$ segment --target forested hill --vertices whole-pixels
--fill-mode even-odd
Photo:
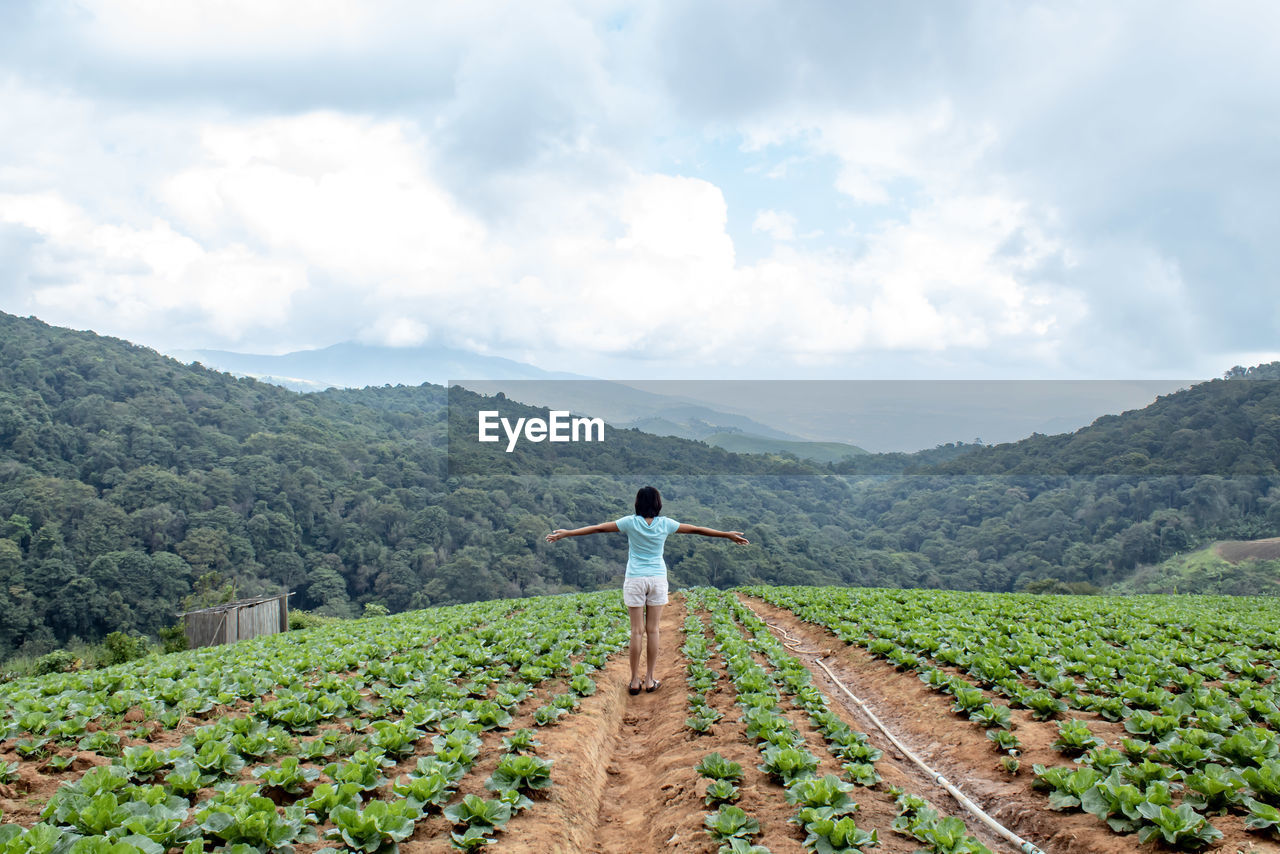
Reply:
[[[933,472],[974,474],[1064,474],[1077,475],[1122,474],[1153,475],[1275,475],[1280,472],[1280,362],[1231,373],[1227,378],[1201,383],[1182,391],[1161,397],[1144,409],[1099,418],[1091,425],[1073,433],[1052,436],[1038,435],[1013,443],[976,449],[961,459],[932,467]]]
[[[519,580],[491,569],[496,552],[527,551],[565,508],[539,490],[537,506],[513,506],[506,494],[483,494],[477,507],[468,488],[446,480],[447,398],[443,386],[385,387],[301,395],[275,386],[181,363],[127,342],[0,313],[0,658],[29,641],[33,650],[76,637],[92,640],[115,628],[153,632],[172,621],[184,598],[200,585],[234,583],[241,596],[287,587],[298,592],[293,604],[344,616],[356,613],[364,602],[378,602],[394,610],[458,600],[596,585],[579,571],[590,555],[562,549],[558,566],[525,568]],[[747,459],[743,471],[812,471],[795,461],[742,458],[698,443],[623,431],[614,441],[636,458],[658,461],[680,458],[689,470],[724,469],[726,459]],[[614,488],[600,504],[575,496],[569,507],[614,518],[626,508]],[[515,538],[495,546],[495,529]]]
[[[217,572],[237,581],[246,595],[284,586],[311,590],[315,601],[345,605],[351,579],[344,563],[368,567],[365,556],[387,545],[386,529],[424,549],[433,546],[443,525],[438,503],[444,434],[443,388],[417,392],[424,405],[414,414],[393,413],[322,395],[302,396],[274,386],[182,364],[128,343],[0,313],[0,652],[23,643],[96,637],[117,628],[153,631],[172,620],[199,577]],[[364,584],[380,583],[384,598],[405,600],[418,578],[402,569],[407,557],[381,563]]]
[[[337,615],[356,615],[367,602],[398,610],[459,601],[597,588],[616,584],[625,562],[625,538],[597,537],[548,545],[541,538],[551,528],[609,520],[627,513],[639,476],[448,476],[446,390],[437,386],[372,388],[304,394],[178,362],[125,342],[0,314],[0,653],[41,653],[74,637],[91,640],[117,629],[155,633],[196,588],[233,582],[241,596],[289,587],[294,605]],[[693,442],[626,431],[610,433],[622,457],[657,475],[671,515],[683,521],[748,531],[749,548],[682,536],[668,545],[668,562],[676,584],[812,583],[1006,590],[1055,580],[1106,585],[1201,541],[1280,535],[1280,502],[1270,477],[1240,475],[1246,464],[1277,463],[1267,444],[1276,399],[1259,383],[1230,381],[1203,385],[1065,437],[1038,437],[998,448],[948,447],[919,454],[859,457],[866,471],[933,471],[934,475],[892,478],[822,475],[835,470],[784,458],[739,457]],[[1187,446],[1231,476],[1048,476],[1044,471],[1101,472],[1117,454],[1146,454],[1129,472],[1161,472],[1188,461]],[[992,471],[1037,473],[980,478],[937,473],[973,458]],[[1054,467],[1055,447],[1081,456],[1094,447],[1095,467]],[[600,469],[566,453],[546,473]],[[742,473],[707,477],[663,473],[705,471]]]

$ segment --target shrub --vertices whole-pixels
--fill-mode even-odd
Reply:
[[[163,627],[157,632],[165,653],[179,652],[190,648],[186,632],[185,621],[180,619],[174,626]]]
[[[330,617],[299,609],[290,609],[288,619],[289,630],[300,630],[318,626],[327,625],[335,622],[336,618]]]
[[[145,638],[138,636],[132,636],[123,632],[116,631],[110,633],[104,638],[102,645],[104,652],[100,659],[101,666],[108,666],[123,663],[143,657],[149,654],[149,649]]]
[[[34,664],[32,670],[33,675],[45,675],[53,673],[68,672],[75,669],[81,663],[73,654],[66,650],[56,650],[38,658]]]
[[[389,615],[389,610],[385,605],[375,602],[369,602],[364,605],[362,617],[367,618],[385,617]]]

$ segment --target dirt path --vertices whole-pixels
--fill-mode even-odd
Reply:
[[[597,832],[588,850],[602,854],[621,851],[710,851],[715,849],[701,829],[703,808],[697,793],[698,779],[694,768],[699,758],[685,737],[686,697],[685,660],[679,649],[684,637],[680,630],[684,614],[684,600],[676,598],[665,607],[661,624],[661,653],[656,674],[663,684],[655,693],[625,694],[621,724],[610,740]]]
[[[713,751],[743,766],[739,805],[762,825],[758,841],[776,854],[803,854],[801,831],[788,821],[796,811],[785,799],[785,790],[757,768],[761,757],[738,720],[734,691],[717,655],[708,664],[722,676],[707,701],[725,716],[705,735],[696,734],[684,725],[689,713],[682,626],[686,612],[683,599],[675,596],[663,612],[660,663],[656,671],[663,684],[656,693],[627,694],[629,666],[624,652],[596,679],[600,689],[573,718],[539,733],[544,745],[539,754],[556,761],[550,796],[511,825],[500,840],[503,852],[574,854],[647,854],[654,851],[711,854],[719,848],[704,829],[706,781],[695,772],[699,762]]]
[[[581,852],[713,852],[716,848],[702,830],[703,808],[694,767],[704,752],[690,748],[684,727],[686,712],[684,661],[679,649],[682,642],[683,600],[673,597],[661,620],[661,654],[656,673],[663,685],[653,693],[628,694],[629,664],[625,650],[596,677],[598,690],[577,713],[537,733],[544,746],[537,753],[554,761],[552,789],[527,815],[510,824],[500,840],[502,852],[569,854]]]
[[[659,676],[665,681],[658,693],[629,696],[626,689],[630,667],[622,654],[596,679],[600,689],[572,718],[538,733],[545,745],[538,754],[555,760],[554,785],[546,799],[509,826],[500,839],[503,851],[609,854],[616,852],[715,852],[718,848],[703,828],[706,783],[693,770],[705,755],[715,751],[744,768],[739,805],[762,824],[758,841],[776,854],[803,854],[803,831],[790,822],[796,808],[786,802],[785,789],[759,770],[760,754],[739,722],[733,687],[717,654],[708,663],[721,677],[708,702],[725,715],[708,735],[696,735],[683,724],[688,715],[682,625],[685,613],[683,600],[674,599],[664,612]],[[953,804],[907,762],[893,759],[889,749],[876,766],[885,782],[874,789],[858,789],[859,825],[880,830],[880,851],[897,854],[919,850],[919,843],[889,830],[897,811],[886,786],[898,785],[931,798],[944,811],[955,812]],[[804,713],[789,706],[788,717],[806,737],[811,752],[820,757],[825,774],[841,770]],[[832,708],[852,725],[870,733],[872,728],[836,700],[834,690],[816,667],[814,683],[826,692]],[[985,844],[1001,854],[1014,850],[989,834],[979,833]]]

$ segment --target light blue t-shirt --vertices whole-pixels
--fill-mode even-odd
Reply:
[[[667,569],[663,555],[665,540],[667,536],[677,530],[679,523],[665,516],[654,517],[651,523],[646,523],[643,517],[629,515],[616,520],[617,527],[628,536],[629,550],[625,578],[665,576]]]

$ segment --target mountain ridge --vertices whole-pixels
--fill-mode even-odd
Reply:
[[[174,351],[172,355],[180,360],[201,362],[205,366],[258,378],[282,379],[296,384],[299,391],[322,391],[330,387],[357,388],[380,385],[420,385],[427,382],[443,386],[451,380],[475,376],[486,376],[499,379],[585,379],[582,375],[544,370],[532,365],[503,357],[486,355],[447,346],[390,347],[346,341],[324,347],[275,355],[267,355],[208,349]]]

